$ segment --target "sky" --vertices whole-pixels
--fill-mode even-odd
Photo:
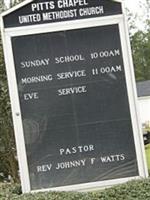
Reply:
[[[125,5],[133,14],[138,16],[138,19],[136,21],[136,25],[138,28],[139,29],[144,30],[144,25],[143,20],[145,19],[146,13],[144,9],[144,5],[146,1],[147,0],[123,0],[125,4]]]
[[[132,11],[134,12],[139,11],[140,11],[139,8],[139,0],[124,0],[125,5]]]
[[[146,0],[123,0],[125,4],[125,5],[132,13],[137,15],[142,20],[146,14],[145,10],[144,9],[144,5],[146,2]]]
[[[145,2],[145,0],[123,0],[127,8],[131,10],[130,11],[134,13],[138,13],[139,15],[142,14],[143,14],[143,9],[142,9]]]

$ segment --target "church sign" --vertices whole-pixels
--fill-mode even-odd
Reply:
[[[72,190],[83,191],[105,186],[121,183],[133,179],[147,176],[144,154],[144,148],[138,120],[136,105],[136,93],[131,54],[122,3],[117,1],[107,0],[59,0],[55,1],[39,0],[28,0],[2,14],[2,31],[5,57],[8,79],[16,141],[18,155],[20,174],[23,192],[51,190]]]

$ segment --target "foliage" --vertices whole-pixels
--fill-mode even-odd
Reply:
[[[126,184],[124,184],[110,188],[107,189],[94,192],[81,193],[73,192],[45,192],[41,193],[25,194],[21,194],[21,190],[19,185],[16,185],[4,184],[0,186],[0,199],[3,200],[54,200],[103,200],[149,200],[150,198],[150,179],[146,179],[148,180],[136,181],[132,181]]]
[[[1,0],[0,3],[0,13],[5,9],[5,5],[4,0]]]
[[[18,164],[16,158],[16,150],[14,134],[11,113],[11,108],[8,89],[7,78],[5,68],[3,51],[1,34],[0,37],[0,181],[12,181],[17,182],[19,181],[18,170]],[[0,13],[5,10],[6,10],[5,0],[0,0]],[[10,7],[11,7],[25,0],[10,0],[9,8]]]
[[[11,0],[10,3],[9,7],[13,7],[14,5],[18,5],[17,4],[22,2],[26,0]]]
[[[132,50],[134,67],[135,69],[135,73],[136,79],[137,81],[150,80],[150,40],[150,1],[147,0],[145,4],[143,4],[141,3],[145,12],[143,13],[146,13],[142,20],[141,20],[145,29],[143,30],[138,30],[137,28],[136,32],[133,33],[135,34],[130,34]],[[130,13],[130,24],[135,24],[136,19],[137,21],[138,16],[132,16]],[[130,32],[132,32],[133,28],[133,26],[130,26],[131,30]],[[135,29],[134,30],[135,32]]]
[[[150,144],[149,144],[145,146],[146,154],[147,161],[149,173],[150,173]]]
[[[4,58],[2,48],[2,43],[1,34],[0,37],[0,180],[2,181],[8,179],[10,176],[14,182],[18,180],[18,170],[16,157],[15,142],[14,137],[12,120],[11,115],[10,102],[8,92],[8,88],[6,74],[4,62]],[[5,6],[3,1],[1,1],[0,6],[2,12],[5,8]]]
[[[131,38],[131,42],[132,48],[133,58],[135,70],[136,79],[137,81],[150,80],[150,46],[150,32],[147,32],[145,33],[141,31],[137,31]]]

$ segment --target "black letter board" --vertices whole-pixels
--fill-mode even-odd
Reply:
[[[140,176],[146,177],[145,163],[143,156],[143,146],[138,128],[138,123],[136,111],[133,80],[130,68],[127,64],[130,59],[129,53],[122,39],[120,33],[124,34],[125,28],[122,30],[123,19],[121,3],[117,2],[100,0],[88,1],[90,0],[74,0],[42,1],[36,0],[21,4],[21,7],[17,7],[9,13],[3,15],[4,25],[6,32],[3,40],[6,46],[5,54],[7,67],[12,106],[21,175],[22,186],[24,192],[48,189],[73,190],[85,189],[103,186],[104,180],[106,185],[118,183]],[[125,51],[128,55],[125,59]],[[14,84],[16,89],[12,91]],[[12,97],[14,93],[17,98]],[[69,23],[66,26],[64,22]],[[13,73],[16,81],[12,76]]]

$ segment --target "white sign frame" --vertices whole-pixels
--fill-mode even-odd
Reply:
[[[76,20],[74,21],[60,22],[49,24],[35,25],[22,27],[12,28],[8,28],[4,29],[3,17],[9,13],[7,12],[2,15],[2,19],[1,23],[2,29],[2,36],[4,47],[4,51],[7,73],[11,103],[16,142],[18,157],[20,173],[22,189],[23,193],[53,190],[54,191],[74,191],[72,190],[81,191],[85,191],[97,189],[103,187],[111,186],[115,184],[123,183],[133,179],[145,178],[148,177],[148,174],[145,156],[143,139],[142,136],[142,131],[139,120],[137,109],[137,97],[133,66],[131,51],[128,33],[125,16],[124,14],[110,16]],[[94,27],[108,25],[112,25],[114,24],[118,24],[119,28],[123,58],[127,88],[132,122],[134,135],[135,146],[137,158],[139,172],[139,176],[111,180],[96,182],[79,184],[38,190],[31,190],[27,160],[25,144],[21,114],[19,99],[16,77],[14,60],[11,41],[11,37],[18,36],[35,34],[39,34],[59,31],[70,30]],[[33,2],[29,0],[25,3]],[[25,5],[23,2],[20,6]],[[122,5],[123,9],[125,7]],[[12,8],[11,12],[14,10]]]

